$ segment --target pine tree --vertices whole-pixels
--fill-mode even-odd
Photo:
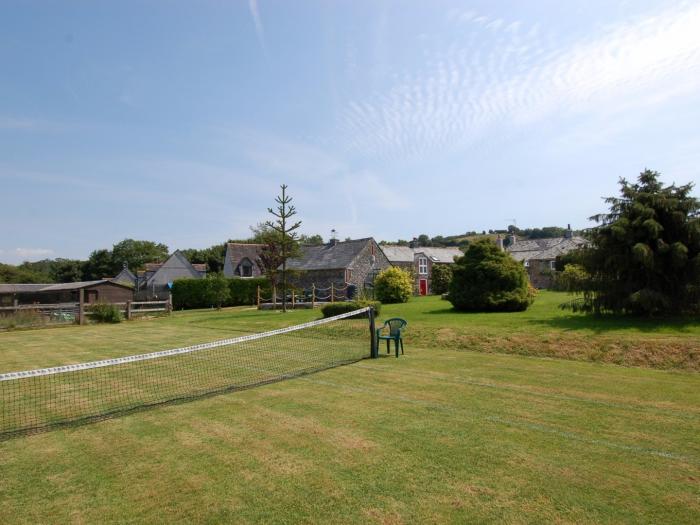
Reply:
[[[689,313],[700,311],[700,202],[690,194],[694,184],[662,186],[658,172],[647,170],[640,174],[636,183],[620,180],[620,196],[606,198],[610,208],[609,213],[596,215],[590,219],[601,224],[592,231],[593,246],[582,253],[581,261],[589,276],[581,285],[582,300],[573,303],[575,309],[599,313],[604,312],[628,313],[648,315]]]
[[[289,220],[297,213],[295,207],[290,204],[293,199],[286,194],[287,185],[281,185],[282,195],[276,197],[277,206],[275,210],[268,208],[268,212],[276,218],[274,221],[266,221],[264,225],[273,230],[276,234],[273,238],[273,242],[278,250],[282,268],[283,313],[287,311],[287,287],[288,283],[287,266],[287,260],[294,255],[298,249],[298,232],[295,231],[301,226],[301,221],[297,221],[290,225]]]

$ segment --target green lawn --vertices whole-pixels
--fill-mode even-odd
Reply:
[[[700,325],[690,322],[634,322],[617,319],[597,320],[558,311],[561,294],[543,293],[528,312],[513,314],[455,314],[436,297],[385,307],[381,317],[400,315],[410,322],[405,357],[368,360],[304,377],[178,405],[171,405],[88,425],[0,442],[0,523],[72,522],[401,523],[527,522],[610,523],[698,523],[700,517],[700,376],[695,371]],[[175,347],[269,329],[315,318],[319,312],[299,311],[287,314],[236,309],[178,313],[169,318],[120,324],[0,333],[0,371],[55,365]],[[614,361],[644,366],[626,367],[604,363]]]

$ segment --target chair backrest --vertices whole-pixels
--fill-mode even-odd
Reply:
[[[385,321],[384,326],[388,326],[390,330],[390,335],[394,336],[398,334],[402,328],[406,326],[408,322],[403,319],[399,318],[392,318]]]

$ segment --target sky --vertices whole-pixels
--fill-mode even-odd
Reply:
[[[304,233],[390,239],[504,228],[515,222],[520,228],[571,224],[575,229],[593,226],[587,217],[606,210],[601,197],[617,194],[619,177],[633,179],[645,168],[659,170],[665,183],[700,182],[700,2],[635,0],[386,1],[376,0],[99,1],[3,0],[0,21],[0,261],[10,263],[56,257],[87,258],[90,252],[129,237],[163,242],[171,248],[199,248],[250,235],[249,227],[265,220],[282,183],[288,184]]]

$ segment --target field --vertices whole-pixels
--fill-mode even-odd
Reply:
[[[528,313],[459,315],[437,298],[418,299],[406,305],[384,306],[383,319],[397,314],[409,320],[405,357],[370,360],[257,388],[154,409],[96,423],[0,442],[0,523],[70,522],[403,523],[525,522],[604,523],[697,523],[700,519],[700,380],[698,371],[700,322],[599,319],[559,311],[555,306],[566,298],[560,294],[542,293]],[[128,323],[0,333],[0,372],[134,354],[257,332],[314,319],[319,312],[299,311],[286,314],[242,309],[177,313],[168,318]]]

